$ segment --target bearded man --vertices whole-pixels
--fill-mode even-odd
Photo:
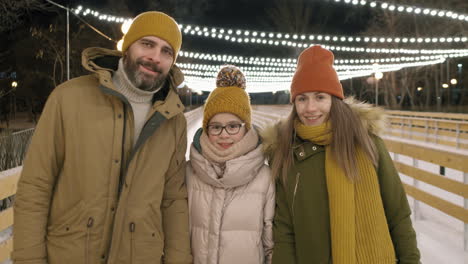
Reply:
[[[35,131],[24,165],[18,188],[14,209],[14,250],[12,256],[15,264],[85,264],[107,263],[112,264],[145,263],[191,263],[188,224],[187,194],[185,184],[186,122],[183,112],[184,108],[175,89],[183,80],[183,75],[175,64],[182,40],[180,29],[174,19],[164,13],[151,11],[143,13],[136,17],[124,39],[122,52],[98,48],[88,48],[82,54],[82,65],[93,74],[76,78],[59,85],[50,95]]]

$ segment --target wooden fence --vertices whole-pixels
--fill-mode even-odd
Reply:
[[[416,144],[386,139],[385,142],[389,151],[399,155],[405,155],[417,161],[426,161],[444,167],[460,171],[463,173],[463,182],[451,179],[437,173],[429,172],[418,167],[416,162],[410,165],[400,162],[397,157],[394,161],[395,166],[399,172],[414,179],[414,185],[404,184],[405,189],[407,194],[417,200],[437,209],[442,212],[463,222],[464,224],[464,250],[468,251],[468,159],[468,155],[459,153],[436,149]],[[429,184],[445,191],[456,195],[464,199],[464,206],[461,206],[419,188],[418,187],[417,181],[423,182]]]
[[[4,199],[13,195],[16,193],[17,185],[18,180],[20,176],[20,172],[16,168],[16,172],[12,173],[0,172],[0,200]],[[7,209],[0,212],[0,232],[4,232],[8,229],[13,226],[13,208],[11,207]],[[9,259],[13,244],[11,236],[0,242],[0,263]]]
[[[388,135],[404,138],[454,147],[458,149],[463,149],[468,150],[468,114],[433,113],[402,111],[387,111],[389,122],[389,128]]]

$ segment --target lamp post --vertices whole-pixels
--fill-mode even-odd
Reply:
[[[372,65],[374,74],[375,88],[375,105],[378,106],[378,86],[379,80],[383,77],[383,73],[381,72],[379,68],[379,64],[377,63],[375,63]]]
[[[383,78],[383,73],[379,71],[377,73],[376,71],[374,75],[375,81],[375,105],[378,106],[378,94],[379,84],[379,80]]]
[[[18,82],[16,81],[12,81],[11,86],[12,87],[11,92],[12,93],[10,101],[10,107],[11,105],[10,114],[12,119],[15,119],[16,117],[16,101],[15,92],[14,92],[18,86]]]
[[[457,65],[457,69],[458,79],[457,88],[458,94],[460,98],[460,101],[458,102],[462,102],[463,98],[465,94],[463,82],[462,75],[462,69],[463,65],[461,63]]]
[[[451,101],[455,101],[456,103],[457,98],[455,93],[457,89],[458,80],[454,78],[452,78],[451,80],[450,78],[450,83],[452,86],[448,91],[448,105],[450,105]]]
[[[449,90],[446,89],[450,88],[449,87],[449,84],[445,83],[442,84],[443,91],[445,90],[447,90],[447,98],[446,96],[447,100],[447,104],[449,107],[450,103],[450,97]],[[444,92],[442,92],[441,96],[442,95],[443,97]]]

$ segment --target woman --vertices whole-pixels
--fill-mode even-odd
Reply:
[[[390,263],[419,263],[420,257],[410,217],[410,210],[405,193],[396,170],[381,138],[377,136],[383,122],[383,110],[349,99],[344,100],[343,90],[333,66],[333,53],[319,46],[314,46],[303,51],[298,60],[298,64],[291,86],[291,98],[293,109],[288,119],[266,132],[264,136],[266,150],[269,154],[272,173],[277,180],[276,212],[274,222],[274,245],[273,264],[318,263],[350,264],[357,263],[381,264]]]
[[[240,70],[232,65],[220,69],[217,80],[217,88],[209,95],[204,108],[203,127],[195,134],[191,148],[189,164],[187,170],[187,185],[189,196],[189,206],[192,252],[195,264],[228,264],[232,263],[255,264],[271,263],[273,243],[272,234],[272,221],[274,214],[274,185],[269,168],[266,164],[258,134],[252,126],[250,100],[245,90],[245,78]]]

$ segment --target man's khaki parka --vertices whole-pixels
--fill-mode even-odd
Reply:
[[[112,74],[116,70],[121,53],[100,48],[91,48],[83,51],[83,66],[94,74],[72,79],[57,87],[50,96],[35,131],[24,165],[18,188],[14,209],[14,246],[13,259],[15,264],[88,264],[107,263],[112,264],[191,263],[188,226],[187,194],[185,184],[186,122],[181,101],[175,91],[175,86],[183,81],[183,75],[176,66],[172,67],[165,87],[156,94],[145,124],[135,146],[133,146],[134,121],[131,106],[123,95],[118,93],[112,83]]]

